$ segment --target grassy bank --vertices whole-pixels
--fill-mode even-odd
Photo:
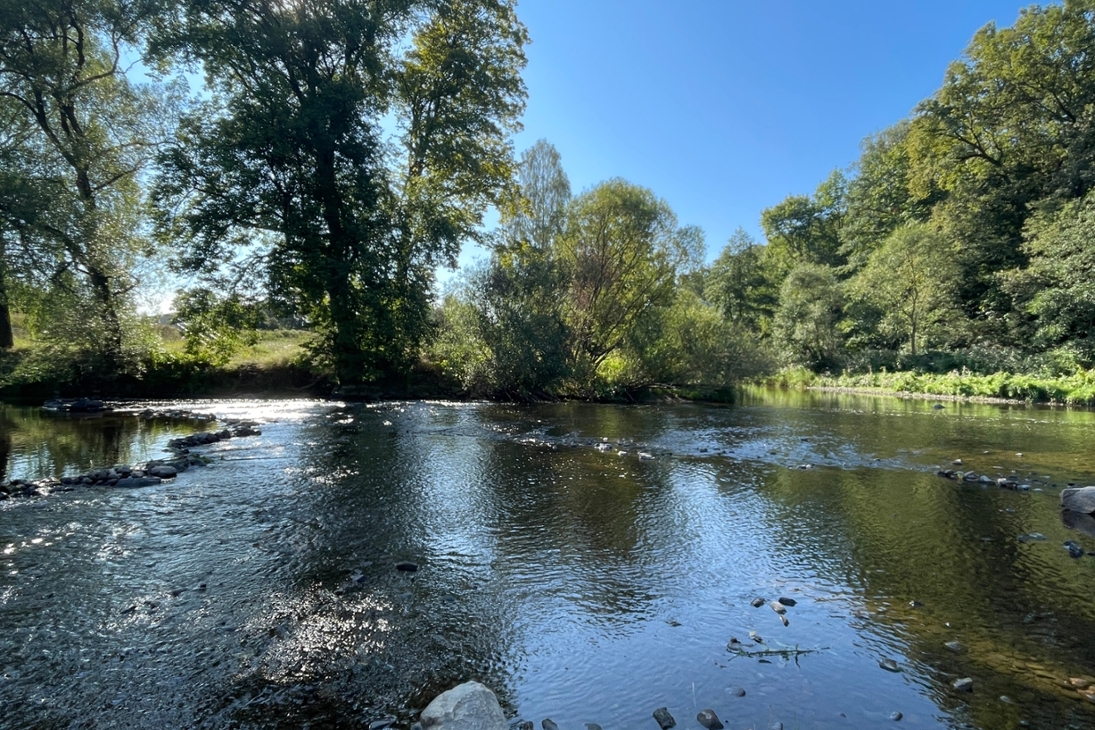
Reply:
[[[941,374],[906,372],[876,372],[861,374],[819,375],[803,369],[792,369],[755,381],[759,385],[771,387],[806,388],[826,388],[977,399],[999,399],[1038,403],[1095,406],[1095,370],[1078,372],[1067,376],[1047,377],[1010,373],[978,374],[963,370]]]

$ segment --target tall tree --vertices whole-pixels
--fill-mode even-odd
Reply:
[[[620,348],[640,319],[655,307],[667,306],[672,302],[678,275],[691,265],[700,263],[703,256],[703,233],[695,227],[679,227],[675,216],[667,204],[648,190],[615,178],[579,195],[573,202],[566,230],[560,241],[559,255],[569,284],[566,304],[574,360],[587,379],[592,378],[605,359]]]
[[[830,266],[842,264],[840,233],[844,218],[847,180],[840,171],[834,171],[811,196],[793,195],[776,205],[763,211],[761,221],[768,241],[769,255],[784,275],[797,264],[808,263]]]
[[[266,244],[258,261],[274,292],[327,331],[330,353],[339,382],[351,383],[406,369],[429,325],[433,268],[454,262],[462,241],[477,239],[485,208],[500,201],[511,172],[510,134],[517,129],[526,93],[520,76],[527,33],[516,17],[513,0],[317,0],[307,3],[273,4],[259,0],[198,0],[185,5],[160,37],[157,50],[203,64],[215,98],[188,121],[179,146],[170,154],[160,188],[164,231],[183,235],[192,245],[185,266],[207,270],[231,255],[228,243]],[[388,134],[394,119],[399,132]]]
[[[133,44],[154,6],[148,2],[117,0],[45,0],[28,4],[19,0],[0,0],[0,96],[13,102],[36,133],[23,149],[33,150],[35,168],[52,168],[46,177],[65,184],[33,220],[23,219],[22,236],[54,240],[64,252],[66,265],[79,272],[90,289],[102,330],[93,345],[100,348],[109,366],[117,366],[124,338],[120,316],[126,295],[136,284],[131,273],[133,257],[146,243],[139,237],[141,193],[138,177],[152,157],[155,137],[162,120],[157,113],[161,96],[149,88],[130,83],[121,64],[127,45]]]
[[[704,297],[720,309],[725,318],[735,324],[757,331],[762,331],[767,320],[771,318],[777,305],[778,286],[771,282],[773,273],[767,259],[767,249],[756,242],[747,232],[739,228],[730,238],[727,245],[712,264],[708,272],[704,289]]]

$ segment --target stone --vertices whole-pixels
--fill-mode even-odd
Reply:
[[[891,714],[890,719],[894,721],[900,721],[903,719],[903,715],[900,711],[896,711]]]
[[[731,696],[738,697],[743,697],[746,695],[746,691],[740,687],[732,687],[727,690]]]
[[[395,564],[395,568],[399,571],[404,572],[416,572],[419,566],[415,563],[408,561],[402,561]]]
[[[525,720],[517,723],[517,730],[535,730],[535,726],[533,722]]]
[[[1040,533],[1029,533],[1031,534],[1021,535],[1016,538],[1021,542],[1040,542],[1045,541],[1048,539]]]
[[[900,672],[901,670],[897,662],[890,658],[885,658],[879,661],[879,666],[886,671],[895,672]]]
[[[778,614],[782,614],[786,612],[786,607],[781,603],[777,601],[773,601],[768,605]]]
[[[151,476],[163,479],[170,478],[176,478],[178,471],[175,467],[167,465],[158,465],[148,470],[148,472]]]
[[[396,723],[397,719],[396,717],[390,715],[369,723],[369,730],[386,730]]]
[[[157,477],[142,477],[131,477],[119,479],[115,486],[121,488],[136,488],[157,485],[162,483],[161,479]]]
[[[793,607],[797,604],[797,600],[787,597],[781,597],[777,599],[779,603],[785,606],[789,607]]]
[[[963,648],[959,641],[949,641],[944,644],[945,647],[951,651],[956,653],[961,652]]]
[[[1095,513],[1095,487],[1087,486],[1089,487],[1069,488],[1062,490],[1060,497],[1060,501],[1062,508],[1072,511],[1087,514]]]
[[[545,718],[541,724],[543,730],[559,730],[558,726],[555,722],[548,718]]]
[[[758,608],[762,606],[766,603],[766,599],[758,597],[754,599],[751,603],[752,607]]]
[[[599,724],[595,723],[585,723],[586,730],[603,730]]]
[[[669,730],[675,726],[676,722],[666,707],[660,707],[653,712],[653,716],[661,729],[662,730]]]
[[[480,683],[472,681],[460,685],[437,696],[420,715],[420,721],[424,729],[435,728],[439,730],[509,730],[508,724],[494,692]]]
[[[972,678],[963,678],[955,680],[952,684],[952,686],[956,691],[972,692],[973,688],[973,682]]]
[[[1071,557],[1075,559],[1081,558],[1085,552],[1082,546],[1071,540],[1067,540],[1063,545]]]
[[[703,726],[709,730],[721,730],[725,727],[712,709],[703,709],[697,715],[697,721]]]

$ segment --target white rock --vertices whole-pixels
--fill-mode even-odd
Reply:
[[[495,695],[489,688],[477,682],[471,681],[460,685],[443,693],[434,699],[420,715],[420,722],[424,728],[437,728],[441,730],[508,730],[508,723]]]

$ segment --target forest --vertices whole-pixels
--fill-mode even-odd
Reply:
[[[0,0],[0,390],[193,382],[192,373],[213,371],[272,334],[291,331],[299,345],[288,366],[340,388],[428,380],[467,395],[525,400],[544,397],[620,398],[660,385],[715,393],[748,379],[812,380],[1075,402],[1095,399],[1095,0],[1028,7],[1012,27],[984,26],[947,70],[938,90],[902,119],[863,140],[859,159],[833,172],[811,193],[787,197],[762,212],[763,242],[740,231],[709,261],[702,230],[681,223],[656,192],[617,177],[573,192],[558,151],[546,140],[518,153],[512,145],[528,95],[522,77],[529,38],[513,0],[189,0],[180,4],[150,0]],[[435,275],[472,242],[491,254],[441,288]],[[171,323],[141,313],[138,300],[151,289],[174,299]]]

